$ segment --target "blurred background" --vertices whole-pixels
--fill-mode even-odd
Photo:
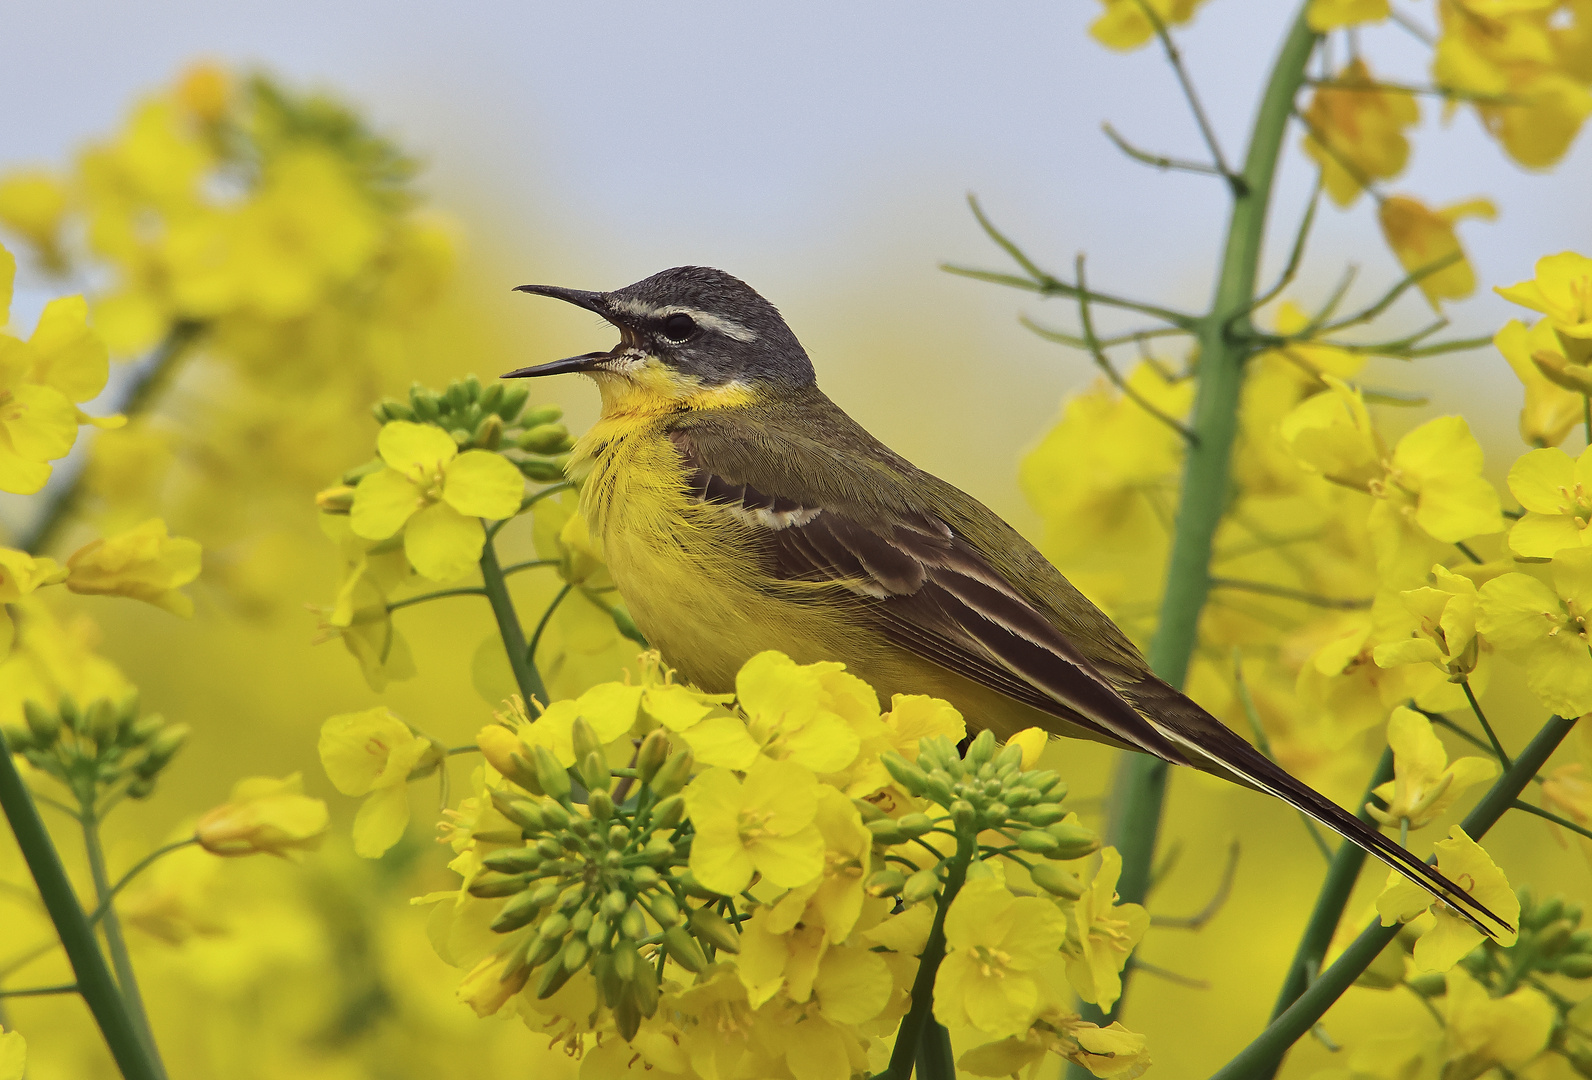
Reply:
[[[1017,488],[1017,460],[1055,420],[1062,401],[1097,378],[1087,358],[1034,337],[1015,318],[1072,324],[1070,306],[947,275],[940,262],[1009,269],[967,211],[968,193],[1042,265],[1060,275],[1085,251],[1094,287],[1196,311],[1209,300],[1227,196],[1211,178],[1159,173],[1122,156],[1099,131],[1103,120],[1153,152],[1199,158],[1199,136],[1160,52],[1110,53],[1087,35],[1095,3],[917,4],[551,3],[89,3],[10,4],[0,18],[0,168],[68,167],[84,144],[117,130],[133,103],[201,60],[334,94],[424,163],[418,185],[454,240],[454,274],[424,343],[384,379],[387,392],[609,346],[613,332],[590,314],[508,291],[524,281],[608,290],[677,264],[712,264],[742,277],[779,306],[810,352],[828,394],[899,452],[975,494],[1033,536],[1039,523]],[[134,940],[175,1076],[538,1076],[579,1067],[510,1021],[480,1021],[451,999],[455,973],[433,957],[407,897],[447,883],[428,835],[436,789],[415,789],[413,839],[376,865],[359,864],[336,843],[303,868],[262,860],[173,870],[164,900],[184,930]],[[313,492],[362,459],[375,426],[360,412],[354,457],[327,453],[322,476],[283,505],[283,546],[251,568],[249,603],[208,577],[193,589],[200,612],[189,624],[135,605],[79,597],[68,607],[98,623],[99,647],[161,712],[197,731],[163,795],[112,822],[120,866],[225,796],[238,775],[301,771],[346,823],[354,804],[331,793],[315,759],[315,730],[328,715],[382,701],[444,741],[465,742],[489,715],[470,678],[475,646],[491,627],[482,611],[438,605],[408,625],[421,676],[375,695],[336,643],[312,648],[316,620],[302,605],[328,602],[339,580],[336,548],[316,534]],[[1246,792],[1182,775],[1174,781],[1165,840],[1183,852],[1153,908],[1172,915],[1198,910],[1216,889],[1229,837],[1243,842],[1234,897],[1201,933],[1155,932],[1143,957],[1206,987],[1141,976],[1125,1021],[1150,1037],[1157,1076],[1198,1077],[1226,1061],[1261,1026],[1316,888],[1321,864],[1291,811]],[[1439,205],[1487,194],[1501,215],[1461,230],[1482,288],[1449,310],[1458,335],[1488,334],[1517,313],[1489,290],[1528,277],[1537,256],[1592,246],[1592,146],[1584,136],[1551,174],[1526,172],[1498,152],[1467,109],[1450,118],[1428,98],[1410,166],[1393,187]],[[1251,112],[1290,8],[1260,0],[1211,0],[1180,40],[1229,158],[1241,159]],[[1404,365],[1380,361],[1375,382],[1428,392],[1431,404],[1392,425],[1464,410],[1498,478],[1517,452],[1518,381],[1491,349]],[[1294,297],[1319,303],[1348,261],[1362,264],[1352,301],[1372,298],[1401,275],[1365,199],[1348,213],[1324,205]],[[30,1036],[32,1076],[47,1080],[108,1074],[76,1002],[16,1002],[7,1021]],[[1263,281],[1278,271],[1315,177],[1294,130],[1281,174]],[[1561,886],[1587,893],[1586,867],[1530,822],[1509,821],[1495,834],[1499,853],[1554,862]],[[1363,43],[1378,72],[1422,82],[1426,48],[1384,28]],[[95,287],[22,269],[12,322],[25,333],[49,297]],[[1067,746],[1051,753],[1081,796],[1098,795],[1110,771],[1109,754]],[[1326,1020],[1335,1040],[1348,1043],[1370,1012],[1421,1006],[1355,990]],[[570,378],[534,387],[578,432],[596,413],[590,384]],[[22,952],[44,924],[0,915],[0,960]],[[1287,1072],[1302,1077],[1335,1064],[1323,1042],[1305,1041]],[[1396,331],[1430,316],[1417,295],[1395,308]],[[0,509],[21,530],[38,503],[10,498]],[[1505,737],[1525,738],[1530,720],[1504,718]],[[49,958],[17,977],[49,982]],[[524,582],[527,606],[552,586]]]

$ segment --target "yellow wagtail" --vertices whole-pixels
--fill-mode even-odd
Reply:
[[[602,417],[576,444],[569,471],[581,484],[581,505],[633,620],[671,665],[703,690],[728,693],[743,662],[763,650],[779,650],[800,663],[838,659],[882,694],[927,693],[949,700],[973,724],[1005,737],[1029,726],[1103,742],[1198,768],[1281,798],[1449,902],[1483,930],[1482,917],[1507,925],[1446,877],[1280,768],[1183,694],[1155,676],[1127,637],[1012,528],[970,495],[918,469],[875,439],[818,390],[811,361],[774,306],[740,280],[717,269],[679,266],[610,293],[526,284],[519,291],[557,298],[595,312],[620,330],[615,348],[509,372],[505,379],[577,372],[593,377],[602,397]]]

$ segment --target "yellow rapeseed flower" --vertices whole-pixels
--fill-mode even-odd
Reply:
[[[1515,555],[1527,558],[1552,558],[1560,549],[1592,546],[1592,449],[1585,450],[1575,459],[1556,447],[1533,450],[1516,460],[1509,473],[1509,488],[1526,512],[1510,529],[1509,544]]]
[[[1066,970],[1069,981],[1082,999],[1096,1003],[1102,1010],[1109,1010],[1121,994],[1121,973],[1132,950],[1142,938],[1149,925],[1149,913],[1139,904],[1116,904],[1116,885],[1121,873],[1121,857],[1116,849],[1108,847],[1101,851],[1101,864],[1088,888],[1071,906]]]
[[[26,1040],[18,1031],[7,1031],[0,1027],[0,1080],[24,1080],[26,1068]]]
[[[1155,37],[1155,24],[1144,9],[1148,8],[1162,25],[1168,27],[1182,24],[1191,20],[1202,0],[1101,0],[1106,9],[1090,26],[1091,35],[1107,47],[1123,51],[1137,48]]]
[[[477,1016],[482,1018],[496,1014],[503,1006],[524,988],[531,972],[530,967],[521,961],[511,973],[503,970],[513,950],[510,948],[484,956],[461,982],[456,991],[457,998],[470,1006]]]
[[[1379,667],[1389,668],[1401,665],[1431,663],[1450,678],[1466,677],[1476,671],[1482,655],[1481,644],[1475,629],[1477,586],[1470,578],[1452,573],[1438,564],[1432,568],[1433,585],[1399,592],[1400,602],[1411,621],[1405,625],[1406,635],[1381,642],[1374,647],[1373,656]]]
[[[1131,1031],[1118,1022],[1102,1028],[1067,1010],[1064,1004],[1046,1010],[1028,1032],[975,1047],[963,1053],[957,1060],[958,1070],[978,1076],[1004,1077],[1017,1075],[1038,1065],[1050,1052],[1079,1065],[1103,1080],[1135,1080],[1149,1068],[1151,1061],[1145,1036]]]
[[[401,838],[410,816],[406,785],[410,775],[429,755],[434,756],[432,741],[415,734],[386,707],[382,706],[330,718],[322,725],[318,749],[325,772],[340,792],[349,796],[367,796],[356,815],[353,830],[355,852],[365,858],[377,858]]]
[[[524,491],[523,477],[508,459],[486,449],[461,452],[450,436],[436,426],[395,420],[384,425],[378,437],[378,450],[387,468],[364,477],[357,486],[349,518],[354,534],[372,540],[386,539],[403,530],[405,552],[418,574],[442,582],[462,576],[478,562],[486,538],[481,518],[504,519],[517,514]]]
[[[46,264],[59,269],[58,243],[60,227],[68,207],[67,189],[58,176],[41,169],[26,169],[9,173],[0,179],[0,223],[26,238],[44,255]]]
[[[1354,387],[1332,374],[1322,374],[1328,389],[1304,399],[1278,422],[1278,433],[1300,464],[1343,486],[1364,490],[1382,477],[1386,452],[1358,387]]]
[[[698,775],[685,790],[686,810],[696,829],[689,862],[690,870],[706,888],[731,897],[746,888],[755,872],[780,888],[797,888],[816,880],[824,869],[824,839],[814,821],[819,803],[817,781],[810,769],[792,760],[777,761],[759,755],[746,771],[744,782],[728,769],[713,767]]]
[[[1061,948],[1067,937],[1067,919],[1051,899],[1013,896],[995,876],[970,877],[952,902],[945,919],[946,953],[934,982],[934,1018],[948,1026],[972,1026],[997,1037],[1025,1033],[1042,1006],[1041,984],[1048,968],[1053,977],[1062,964]]]
[[[1520,320],[1511,320],[1494,335],[1494,344],[1523,384],[1526,398],[1520,414],[1519,429],[1522,439],[1529,445],[1537,447],[1555,447],[1562,443],[1572,428],[1582,423],[1587,396],[1578,388],[1582,382],[1592,391],[1592,372],[1584,366],[1570,364],[1550,320],[1542,319],[1528,329]]]
[[[1388,722],[1388,744],[1394,752],[1395,779],[1379,786],[1374,793],[1388,805],[1385,811],[1368,802],[1366,810],[1384,826],[1397,827],[1404,820],[1412,830],[1429,824],[1447,810],[1466,789],[1489,780],[1498,773],[1498,764],[1490,759],[1468,756],[1449,763],[1446,750],[1435,734],[1430,721],[1414,710],[1402,706],[1395,709]]]
[[[1384,927],[1409,922],[1430,912],[1435,920],[1415,943],[1413,958],[1416,969],[1422,971],[1447,971],[1485,938],[1484,934],[1447,904],[1433,899],[1432,895],[1397,872],[1390,872],[1387,885],[1375,902]],[[1504,875],[1481,846],[1456,825],[1450,829],[1449,838],[1435,843],[1439,871],[1510,925],[1518,925],[1520,906]],[[1517,933],[1494,927],[1499,944],[1507,948],[1515,943]]]
[[[1491,201],[1480,197],[1435,210],[1413,197],[1396,195],[1384,199],[1378,209],[1378,217],[1385,238],[1405,271],[1412,274],[1451,258],[1455,261],[1420,278],[1418,287],[1435,309],[1442,300],[1468,297],[1475,289],[1475,273],[1461,246],[1455,230],[1456,222],[1468,216],[1494,220],[1498,212]]]
[[[1514,1073],[1541,1055],[1559,1022],[1559,1014],[1552,1001],[1535,987],[1521,987],[1506,995],[1495,998],[1463,968],[1454,968],[1447,973],[1445,994],[1440,1005],[1445,1021],[1449,1063],[1443,1075],[1481,1076],[1497,1065]]]
[[[84,594],[125,596],[142,600],[179,616],[192,617],[193,601],[178,589],[197,578],[201,569],[201,546],[190,538],[168,536],[165,522],[153,518],[120,534],[90,542],[68,557],[66,584],[71,591]]]
[[[1568,251],[1537,260],[1533,279],[1494,290],[1502,297],[1520,305],[1543,313],[1559,338],[1566,357],[1574,363],[1584,366],[1592,362],[1592,258]]]
[[[1360,59],[1353,59],[1336,75],[1332,85],[1318,86],[1304,115],[1309,127],[1303,143],[1306,153],[1319,164],[1323,183],[1333,202],[1345,207],[1353,203],[1368,181],[1391,178],[1404,170],[1410,147],[1403,130],[1418,123],[1421,114],[1414,98],[1407,92],[1379,89],[1369,67]]]
[[[0,334],[0,490],[20,494],[31,494],[41,489],[48,480],[52,470],[49,462],[65,456],[75,443],[78,427],[78,412],[70,399],[54,387],[33,381],[31,377],[31,357],[25,346],[15,339]]]
[[[66,578],[66,570],[52,559],[45,557],[36,557],[16,549],[0,548],[0,661],[9,654],[14,636],[14,625],[6,605],[17,602],[41,586],[58,583]]]
[[[858,758],[848,773],[850,780],[845,789],[847,794],[855,798],[868,798],[888,789],[906,798],[906,792],[898,788],[880,762],[880,754],[889,750],[916,761],[920,739],[943,735],[956,744],[966,735],[966,726],[960,712],[944,700],[924,695],[895,694],[892,698],[890,711],[881,717],[881,724],[871,737],[863,737]]]
[[[1384,20],[1391,14],[1388,0],[1311,0],[1306,15],[1310,27],[1319,34],[1333,29]]]
[[[1550,566],[1553,588],[1524,573],[1507,573],[1483,584],[1478,593],[1478,630],[1501,651],[1515,654],[1526,667],[1528,685],[1548,709],[1565,716],[1578,716],[1592,710],[1592,655],[1588,648],[1587,616],[1592,613],[1592,548],[1576,548],[1559,552]]]
[[[863,824],[856,804],[835,787],[825,784],[818,787],[818,807],[814,820],[824,841],[824,863],[821,875],[803,886],[793,888],[768,908],[768,916],[758,921],[761,929],[783,935],[799,924],[819,932],[826,943],[838,943],[847,940],[861,915],[866,897],[864,885],[872,864],[872,835]]]
[[[303,795],[302,775],[295,773],[281,780],[265,777],[246,778],[235,785],[227,802],[203,814],[196,823],[194,836],[205,850],[217,855],[229,857],[266,853],[283,857],[293,852],[318,849],[328,825],[328,813],[325,801]]]

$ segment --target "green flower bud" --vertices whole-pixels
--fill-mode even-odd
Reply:
[[[613,800],[606,788],[594,786],[589,792],[587,805],[594,818],[599,821],[606,821],[611,818],[615,808]]]
[[[593,973],[601,1002],[615,1009],[623,995],[626,980],[619,978],[614,955],[603,953],[599,948],[593,964]]]
[[[965,799],[953,799],[949,808],[953,824],[957,832],[965,834],[975,828],[977,823],[977,812],[971,803]]]
[[[146,744],[164,729],[164,721],[159,715],[150,715],[135,720],[128,734],[128,741],[131,745],[138,746]]]
[[[1067,792],[1066,786],[1060,783],[1060,774],[1052,770],[1044,770],[1024,774],[1023,781],[1024,785],[1041,794],[1049,796],[1050,801],[1060,802],[1064,799]]]
[[[1026,830],[1019,833],[1016,838],[1016,843],[1018,847],[1027,852],[1051,856],[1059,849],[1060,845],[1058,839],[1043,830]]]
[[[115,705],[117,717],[118,742],[132,743],[132,732],[139,717],[141,698],[139,691],[135,688],[126,693]]]
[[[511,876],[505,876],[501,874],[484,874],[479,876],[472,882],[467,891],[472,896],[479,898],[497,898],[519,894],[525,890],[527,879],[522,873]]]
[[[545,795],[537,776],[535,765],[528,753],[523,753],[512,749],[509,753],[509,762],[512,767],[506,778],[523,788],[528,792],[535,795]]]
[[[0,725],[0,752],[9,753],[29,753],[28,761],[33,762],[35,757],[41,762],[48,759],[35,748],[35,737],[30,729],[25,726]]]
[[[541,483],[555,483],[563,480],[565,476],[563,467],[558,462],[535,458],[529,458],[514,462],[524,476],[533,481]]]
[[[185,724],[166,726],[150,743],[143,759],[134,767],[137,775],[146,779],[151,778],[167,765],[185,743],[191,729]]]
[[[927,814],[919,813],[909,813],[896,820],[896,826],[910,838],[915,838],[926,834],[933,828],[935,823]]]
[[[942,736],[933,736],[919,741],[919,751],[917,763],[920,769],[931,770],[937,768],[947,770],[960,765],[960,761],[950,740]]]
[[[1569,944],[1569,951],[1592,953],[1592,929],[1580,929],[1572,933]]]
[[[579,772],[589,791],[604,790],[612,784],[612,774],[604,754],[600,750],[588,753],[580,761]]]
[[[684,870],[674,876],[673,880],[687,895],[698,899],[711,900],[721,899],[720,894],[708,889],[699,882],[689,870]]]
[[[1543,899],[1527,913],[1523,911],[1521,921],[1526,928],[1533,929],[1543,928],[1560,917],[1564,906],[1564,898],[1558,894]]]
[[[539,933],[532,941],[527,956],[528,965],[534,968],[552,959],[559,954],[563,945],[562,935],[547,936]]]
[[[880,761],[893,780],[912,795],[920,797],[925,793],[927,777],[921,769],[896,752],[885,752],[880,755]]]
[[[1054,895],[1070,900],[1075,900],[1082,896],[1086,888],[1083,882],[1075,875],[1059,867],[1049,863],[1039,863],[1031,869],[1030,876],[1035,885]]]
[[[448,433],[455,443],[461,450],[469,447],[472,440],[473,430],[462,427],[453,427],[448,430]]]
[[[520,928],[530,923],[543,906],[535,901],[541,896],[541,889],[533,892],[521,892],[510,898],[490,925],[491,930],[500,933],[506,933]]]
[[[545,746],[538,745],[533,748],[535,773],[539,785],[546,795],[561,802],[569,797],[571,789],[570,779],[565,769]]]
[[[562,845],[556,838],[545,836],[537,840],[536,849],[543,858],[550,859],[557,859],[562,853]]]
[[[128,797],[137,800],[141,800],[150,796],[155,788],[155,782],[153,778],[136,777],[129,782],[125,790]]]
[[[674,844],[665,837],[659,835],[655,835],[648,840],[642,851],[642,855],[648,864],[658,868],[668,864],[675,856],[676,852]]]
[[[1017,816],[1030,825],[1042,827],[1050,825],[1060,821],[1067,816],[1067,811],[1061,806],[1055,803],[1046,802],[1023,808]]]
[[[81,717],[76,701],[68,694],[62,694],[59,699],[57,709],[61,721],[69,730],[79,733]]]
[[[603,746],[592,725],[583,717],[577,716],[573,722],[571,731],[574,759],[579,762],[588,755],[593,753],[602,754]]]
[[[635,888],[640,892],[655,887],[661,883],[661,877],[657,871],[651,867],[642,865],[634,868],[630,872],[630,878]]]
[[[409,404],[394,398],[388,397],[379,402],[373,409],[373,413],[378,423],[383,424],[393,420],[400,420],[413,422],[416,414]]]
[[[572,819],[571,814],[559,803],[549,801],[538,805],[538,809],[543,821],[545,830],[554,831],[568,828]]]
[[[652,963],[637,962],[630,983],[630,991],[642,1015],[650,1017],[656,1013],[659,1002],[659,991],[656,974]]]
[[[679,905],[669,893],[663,892],[650,899],[650,910],[655,920],[662,926],[666,928],[673,926],[679,921],[680,915]]]
[[[739,954],[740,950],[739,934],[728,921],[706,908],[699,908],[691,913],[688,924],[690,932],[716,949],[733,954]]]
[[[937,771],[928,775],[925,781],[925,795],[938,805],[948,807],[956,798],[949,778],[945,773]]]
[[[482,865],[487,869],[507,874],[516,874],[534,871],[542,863],[542,856],[533,848],[519,848],[498,851],[488,855],[482,861]]]
[[[553,903],[558,897],[563,887],[556,881],[547,881],[535,889],[532,894],[538,907],[545,907]]]
[[[681,790],[689,780],[694,758],[689,749],[683,749],[671,755],[658,770],[652,781],[651,787],[655,795],[661,799],[666,799]]]
[[[576,815],[571,815],[568,827],[569,832],[579,839],[586,839],[592,834],[593,828],[589,819]]]
[[[498,414],[507,422],[513,423],[517,419],[529,396],[529,388],[524,386],[514,386],[506,389],[496,407]]]
[[[868,895],[877,898],[893,896],[899,893],[906,883],[906,877],[902,872],[892,869],[886,869],[872,873],[865,883],[864,888]]]
[[[533,833],[540,833],[545,827],[542,817],[537,807],[528,801],[515,799],[502,790],[494,790],[491,794],[491,799],[495,809],[506,818],[523,829]]]
[[[537,999],[545,1000],[557,992],[578,969],[566,968],[563,963],[548,963],[543,969],[537,988]]]
[[[1560,957],[1553,964],[1559,973],[1574,979],[1585,979],[1592,978],[1592,955],[1584,953],[1570,953]]]
[[[1022,749],[1020,745],[1013,743],[1008,743],[993,757],[992,763],[997,772],[1009,769],[1014,771],[1021,767],[1022,757]]]
[[[665,931],[663,938],[663,946],[669,957],[688,971],[695,973],[702,971],[708,964],[705,955],[698,944],[683,927],[675,926]]]
[[[1010,815],[1010,808],[1003,801],[995,801],[986,806],[981,815],[992,827],[997,827],[1005,823]]]
[[[599,913],[609,920],[619,919],[623,916],[629,904],[629,899],[626,893],[621,889],[613,889],[604,895],[599,905]]]
[[[528,452],[546,455],[565,452],[570,448],[571,442],[567,428],[561,423],[546,423],[527,428],[516,437],[516,444],[519,448]]]
[[[888,819],[888,815],[876,805],[864,799],[853,798],[852,802],[859,812],[861,819],[865,824],[870,822]]]
[[[477,399],[477,403],[481,409],[495,412],[509,386],[501,381],[495,381],[483,387]]]
[[[464,378],[451,384],[449,388],[451,396],[457,386],[461,405],[478,401],[483,391],[479,377],[472,373]]]
[[[612,1007],[616,1030],[626,1042],[633,1040],[638,1033],[643,1019],[639,1004],[633,995],[625,993]]]
[[[490,450],[497,450],[501,444],[504,428],[504,424],[501,418],[495,413],[489,413],[476,424],[472,433],[472,441],[475,446]]]
[[[935,869],[925,868],[914,873],[906,879],[901,891],[901,898],[908,903],[916,903],[934,896],[939,889],[940,881]]]
[[[1046,832],[1057,840],[1059,846],[1049,857],[1064,860],[1070,860],[1084,857],[1098,850],[1102,844],[1098,834],[1079,825],[1057,823],[1047,827]]]
[[[970,763],[981,766],[991,761],[996,749],[996,740],[993,731],[986,728],[977,735],[968,749],[965,760]]]
[[[1562,917],[1568,920],[1574,925],[1578,926],[1583,916],[1583,906],[1579,903],[1571,901],[1567,901],[1562,912]]]
[[[672,745],[667,734],[663,729],[657,729],[648,734],[637,751],[636,766],[639,782],[644,785],[650,784],[659,770],[669,757]]]
[[[599,912],[593,920],[587,931],[586,940],[588,945],[594,950],[599,949],[606,943],[611,932],[611,924],[609,919],[606,915]]]
[[[540,405],[532,408],[521,418],[523,424],[528,427],[532,427],[557,421],[563,416],[563,410],[558,405]]]
[[[61,719],[57,714],[48,710],[38,702],[30,698],[22,704],[26,723],[34,738],[35,744],[42,749],[47,749],[56,743],[61,727]]]
[[[866,826],[872,835],[875,843],[886,845],[895,845],[905,842],[908,838],[908,834],[904,832],[896,821],[887,818],[883,820],[870,822]]]
[[[1440,996],[1446,993],[1446,976],[1441,972],[1427,972],[1405,978],[1405,983],[1414,991],[1424,997],[1430,998]]]
[[[620,933],[626,938],[634,940],[640,938],[646,931],[645,917],[638,906],[632,903],[627,908],[621,918],[620,925]]]
[[[570,930],[582,935],[587,932],[595,920],[595,913],[590,906],[581,906],[570,918]]]
[[[1552,957],[1567,950],[1575,925],[1562,917],[1545,926],[1538,934],[1535,946],[1539,954],[1545,957]]]
[[[410,402],[416,419],[423,422],[434,422],[441,416],[440,402],[437,395],[417,382],[410,389]]]
[[[685,807],[683,797],[679,795],[673,795],[658,803],[654,808],[650,821],[653,827],[659,829],[672,829],[683,819]]]

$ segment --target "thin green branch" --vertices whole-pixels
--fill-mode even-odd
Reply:
[[[1221,909],[1230,897],[1240,857],[1240,845],[1237,839],[1232,839],[1229,844],[1227,859],[1216,889],[1204,908],[1192,915],[1186,916],[1151,916],[1151,926],[1197,931],[1202,929]],[[1142,970],[1149,970],[1142,962],[1136,962],[1136,966]]]
[[[387,604],[386,609],[388,613],[410,606],[437,599],[467,595],[488,596],[486,588],[473,586],[439,590],[401,599]],[[509,572],[504,570],[505,575]]]
[[[1218,140],[1182,60],[1181,54],[1160,15],[1147,0],[1136,0],[1137,5],[1151,25],[1174,72],[1219,174],[1225,178],[1235,199],[1241,199],[1249,193],[1249,186],[1244,176],[1236,173],[1229,167]]]
[[[74,972],[78,990],[88,1006],[124,1080],[161,1080],[162,1076],[144,1045],[61,863],[60,858],[0,734],[0,807],[9,821],[19,849],[32,874]]]
[[[1356,325],[1360,325],[1374,320],[1384,312],[1406,292],[1419,284],[1419,282],[1464,259],[1463,252],[1453,252],[1445,256],[1408,273],[1386,291],[1379,299],[1357,313],[1320,327],[1319,335],[1331,334]],[[1433,332],[1427,329],[1421,336]]]
[[[1588,839],[1592,839],[1592,831],[1563,817],[1545,809],[1516,799],[1511,805],[1512,809],[1520,810],[1535,815],[1561,827],[1568,829]]]
[[[543,680],[527,648],[521,625],[496,555],[494,538],[488,534],[482,550],[480,565],[484,588],[491,604],[508,660],[518,688],[527,708],[532,708],[532,701],[547,705],[549,701]]]
[[[548,626],[555,611],[571,592],[573,588],[573,584],[565,583],[543,613],[535,629],[527,651],[528,660],[534,665],[535,656],[544,633]]]
[[[1384,927],[1374,920],[1330,967],[1293,998],[1265,1030],[1210,1080],[1256,1080],[1273,1075],[1283,1055],[1293,1043],[1309,1031],[1327,1010],[1395,938],[1402,926]],[[1523,752],[1461,823],[1462,830],[1473,839],[1480,840],[1515,801],[1521,790],[1573,728],[1576,720],[1554,716],[1546,723]]]
[[[1323,184],[1319,175],[1298,229],[1285,266],[1276,283],[1267,291],[1252,301],[1248,310],[1252,313],[1278,297],[1296,277],[1319,205]]]
[[[0,998],[13,998],[47,996],[72,993],[76,993],[79,989],[76,982],[15,989],[0,989]]]
[[[134,878],[165,855],[198,843],[197,837],[190,837],[163,846],[148,854],[131,868],[111,887],[88,917],[90,925],[96,924],[110,912],[113,900]]]
[[[1101,128],[1104,134],[1119,150],[1132,159],[1163,171],[1179,171],[1219,177],[1225,180],[1230,176],[1220,168],[1215,166],[1162,155],[1153,154],[1133,146],[1109,123],[1102,123]]]
[[[1491,744],[1492,749],[1504,768],[1509,769],[1511,761],[1483,711],[1467,678],[1460,683],[1471,708]]]
[[[1373,604],[1371,598],[1340,598],[1328,597],[1302,590],[1264,582],[1213,576],[1210,581],[1211,588],[1225,588],[1291,600],[1317,607],[1338,610],[1369,610]]]
[[[555,567],[560,565],[560,561],[555,559],[534,559],[512,564],[504,568],[502,572],[506,577],[525,570],[543,567]]]
[[[85,847],[98,904],[90,924],[97,922],[104,936],[113,971],[129,1012],[157,1072],[164,1077],[165,1071],[152,1031],[121,926],[113,905],[113,894],[99,832],[99,820],[85,798],[81,820]]]

